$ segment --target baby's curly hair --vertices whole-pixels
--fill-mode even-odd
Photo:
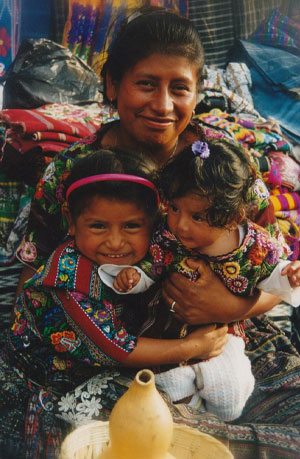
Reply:
[[[194,193],[209,200],[210,204],[206,214],[208,225],[221,228],[229,227],[234,223],[242,223],[247,212],[251,197],[250,191],[254,184],[256,177],[256,170],[248,151],[227,139],[210,140],[207,144],[210,152],[208,157],[204,159],[192,152],[192,145],[186,148],[168,162],[160,171],[160,185],[163,196],[167,201],[185,196],[190,193]]]

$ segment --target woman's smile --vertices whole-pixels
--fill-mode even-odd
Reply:
[[[176,121],[166,120],[161,120],[142,116],[141,118],[143,118],[145,126],[155,131],[164,131],[172,125]]]
[[[174,147],[174,143],[180,134],[190,122],[192,112],[196,105],[197,83],[197,68],[189,60],[182,56],[166,55],[156,53],[140,61],[132,68],[127,71],[118,87],[110,86],[110,95],[117,99],[119,115],[122,120],[122,140],[129,145],[133,138],[143,144],[157,145],[159,149],[168,152]]]

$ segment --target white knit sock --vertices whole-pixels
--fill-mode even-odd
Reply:
[[[245,345],[242,338],[232,335],[228,335],[228,340],[223,349],[222,354],[207,361],[198,363],[193,366],[197,376],[196,383],[198,386],[200,396],[205,399],[207,411],[212,412],[224,420],[229,421],[235,419],[240,416],[247,400],[253,391],[255,380],[252,374],[250,361],[244,352]]]
[[[188,366],[180,366],[162,373],[155,374],[155,381],[158,388],[168,394],[173,402],[180,400],[184,398],[192,395],[196,392],[195,379],[195,372],[191,366],[187,365]]]

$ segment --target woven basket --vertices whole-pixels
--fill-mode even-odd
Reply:
[[[198,430],[185,426],[174,424],[173,438],[169,451],[176,459],[233,459],[233,455],[230,452],[222,443],[211,436],[200,432]],[[100,454],[109,441],[109,437],[108,422],[96,421],[95,422],[81,426],[68,435],[63,442],[60,455],[60,459],[98,459]]]

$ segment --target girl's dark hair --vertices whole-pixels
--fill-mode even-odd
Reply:
[[[204,53],[200,37],[196,29],[188,19],[168,9],[157,7],[143,7],[136,10],[123,20],[114,39],[109,49],[108,57],[102,68],[101,75],[103,79],[104,89],[104,94],[106,94],[106,80],[108,73],[114,84],[119,85],[126,71],[134,66],[140,61],[155,53],[170,55],[182,56],[186,58],[198,68],[198,86],[200,87],[203,78],[202,74],[204,63]]]
[[[150,181],[155,185],[157,181],[157,175],[154,164],[149,159],[120,148],[115,147],[108,150],[101,149],[79,159],[74,165],[64,184],[64,189],[66,193],[71,184],[83,178],[95,175],[102,174],[119,173],[139,176]],[[135,203],[138,207],[143,209],[151,218],[156,216],[158,209],[157,197],[155,191],[141,184],[133,182],[111,180],[107,181],[94,182],[81,186],[70,193],[68,200],[68,205],[71,216],[75,220],[79,217],[95,196],[119,201]]]
[[[206,213],[206,218],[209,225],[216,227],[223,228],[233,223],[240,223],[247,212],[251,194],[250,190],[256,179],[256,170],[247,151],[242,147],[234,144],[227,139],[208,141],[209,158],[203,159],[199,156],[195,156],[190,145],[182,151],[166,164],[160,172],[160,186],[164,197],[168,200],[183,197],[190,193],[194,193],[209,200],[210,206]]]

